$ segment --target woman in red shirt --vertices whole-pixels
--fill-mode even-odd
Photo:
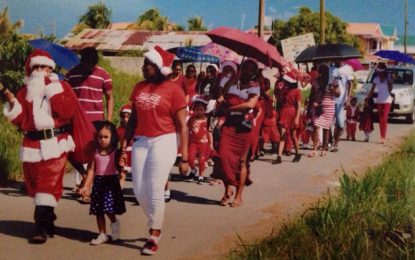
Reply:
[[[188,106],[191,107],[192,103],[192,99],[196,94],[197,77],[196,76],[196,67],[192,64],[191,64],[186,67],[186,69],[185,76],[187,80],[187,90],[188,102]]]
[[[289,131],[294,144],[296,153],[293,162],[299,162],[301,158],[299,151],[299,147],[298,140],[296,132],[299,125],[300,112],[301,104],[301,92],[297,85],[296,76],[292,73],[289,72],[284,74],[283,78],[285,87],[281,89],[279,104],[280,110],[279,127],[281,139],[278,151],[278,155],[276,159],[271,162],[274,164],[278,164],[282,162],[281,158],[285,143],[285,137],[288,131]]]
[[[248,176],[249,169],[247,161],[247,155],[251,142],[251,129],[247,120],[249,118],[253,118],[253,110],[257,104],[260,92],[259,85],[255,78],[257,74],[258,68],[256,61],[248,58],[241,66],[238,79],[230,82],[230,86],[225,97],[225,105],[223,105],[223,112],[226,118],[221,130],[221,136],[219,148],[219,153],[223,170],[222,179],[225,186],[225,193],[220,203],[222,206],[226,206],[233,195],[232,186],[236,187],[236,193],[233,201],[230,207],[238,207],[242,205],[242,194],[244,186],[252,183]]]
[[[120,166],[127,160],[126,149],[129,142],[134,136],[132,152],[132,165],[133,187],[135,195],[148,219],[148,224],[150,231],[150,236],[142,250],[142,254],[149,255],[155,254],[158,248],[164,216],[165,203],[164,198],[164,190],[171,168],[175,162],[177,149],[176,122],[178,126],[178,132],[182,146],[182,160],[180,166],[183,172],[188,172],[188,150],[188,130],[186,124],[187,113],[186,108],[185,94],[180,85],[168,80],[166,76],[171,72],[171,66],[174,56],[158,46],[146,53],[142,71],[145,80],[136,85],[131,95],[132,111],[126,130],[126,135],[121,147],[122,153],[120,159]]]

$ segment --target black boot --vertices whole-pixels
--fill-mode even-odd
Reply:
[[[45,206],[36,206],[35,209],[34,216],[35,224],[35,228],[34,233],[30,240],[30,243],[39,244],[45,243],[47,240],[47,233],[44,225],[46,217],[47,217],[47,207]]]
[[[45,218],[44,227],[46,231],[46,232],[51,238],[54,237],[55,231],[55,227],[54,222],[57,218],[54,212],[54,207],[46,206],[46,210],[47,214],[46,213],[47,218]]]

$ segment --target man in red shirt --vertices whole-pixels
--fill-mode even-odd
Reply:
[[[99,55],[95,48],[89,47],[81,50],[81,63],[73,68],[66,74],[65,79],[70,84],[86,114],[88,120],[92,122],[96,121],[105,120],[111,121],[114,105],[114,100],[112,90],[112,81],[109,73],[99,66],[98,67]],[[75,178],[76,187],[74,188],[75,192],[82,184],[79,172],[82,176],[82,180],[85,180],[86,172],[82,170],[82,165],[77,165],[72,163],[75,169],[76,169]],[[106,100],[106,106],[104,110],[104,95]]]

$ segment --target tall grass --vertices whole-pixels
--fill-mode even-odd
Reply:
[[[363,178],[352,178],[345,174],[341,178],[341,186],[339,190],[339,194],[334,197],[330,195],[311,206],[296,222],[283,224],[279,232],[255,244],[241,246],[230,253],[230,259],[373,259],[415,259],[415,242],[413,229],[415,209],[415,184],[414,180],[415,168],[415,134],[412,134],[407,140],[400,150],[391,156],[380,166],[367,172]]]
[[[21,144],[22,134],[18,132],[14,126],[10,123],[7,120],[2,114],[1,109],[0,114],[0,183],[8,179],[19,179],[22,175],[21,163],[18,157],[20,144]],[[100,65],[110,73],[113,81],[113,91],[115,102],[113,116],[113,122],[118,125],[119,119],[119,114],[118,112],[121,106],[127,103],[133,88],[140,79],[139,75],[131,75],[121,72],[110,66],[108,61],[101,58]]]

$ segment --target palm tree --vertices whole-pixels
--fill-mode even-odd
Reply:
[[[8,13],[8,7],[7,7],[1,11],[0,14],[0,35],[4,35],[9,33],[14,32],[19,29],[23,26],[23,20],[20,20],[13,24],[12,23],[10,20]]]
[[[98,3],[88,7],[88,11],[80,18],[79,23],[83,23],[87,25],[88,27],[96,29],[103,29],[108,28],[111,22],[111,17],[112,11],[106,7],[103,3]]]
[[[145,12],[140,16],[138,18],[136,22],[136,28],[139,29],[150,30],[167,31],[169,27],[169,22],[168,17],[164,16],[161,15],[159,10],[156,8],[152,8],[154,9],[150,9]]]
[[[188,19],[187,24],[188,22],[188,30],[191,31],[207,31],[207,29],[204,25],[203,19],[199,16],[195,16],[193,17]]]

